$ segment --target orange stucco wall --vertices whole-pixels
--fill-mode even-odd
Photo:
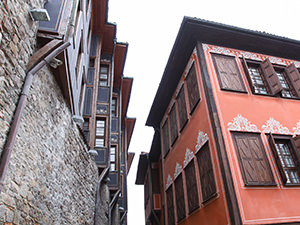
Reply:
[[[163,161],[163,168],[164,176],[163,180],[165,189],[168,183],[168,177],[172,177],[172,185],[174,181],[174,175],[177,163],[183,171],[186,151],[188,149],[195,154],[196,152],[195,146],[197,145],[197,139],[199,131],[207,134],[209,138],[209,143],[210,151],[214,172],[217,189],[217,196],[211,199],[208,203],[202,204],[202,201],[200,185],[198,167],[195,168],[197,180],[198,192],[200,197],[199,202],[200,207],[190,215],[188,215],[187,191],[186,186],[184,185],[186,213],[187,217],[178,224],[185,225],[197,224],[210,225],[224,225],[229,224],[228,210],[226,206],[226,201],[223,188],[221,174],[218,161],[215,144],[214,140],[207,107],[206,99],[204,95],[202,80],[201,81],[200,72],[196,51],[194,51],[183,75],[182,76],[181,81],[183,81],[185,75],[189,70],[193,62],[195,63],[201,100],[193,113],[189,118],[187,125],[179,135],[177,140]],[[185,185],[185,178],[184,172],[182,172],[183,176],[183,182]],[[175,221],[177,221],[176,206],[175,208]],[[195,156],[194,157],[195,166],[198,163]],[[176,201],[174,196],[174,205],[176,205]],[[176,192],[173,184],[173,192]],[[165,215],[167,215],[166,207],[165,208]],[[166,198],[164,198],[165,204],[166,205]],[[173,98],[175,100],[175,92]],[[167,109],[166,114],[167,114],[169,109]],[[164,119],[161,124],[161,126],[164,122]],[[166,193],[164,189],[164,196]]]
[[[221,125],[227,153],[229,161],[241,216],[244,224],[263,224],[296,221],[300,221],[300,206],[299,202],[300,196],[300,187],[287,187],[283,186],[280,176],[265,133],[268,133],[267,129],[273,128],[273,133],[278,133],[287,132],[292,135],[300,131],[300,100],[258,95],[252,94],[241,63],[238,57],[242,55],[249,58],[254,58],[263,60],[270,56],[240,51],[241,50],[228,49],[216,46],[207,45],[203,45],[209,74],[213,88],[213,94],[216,103]],[[234,119],[238,120],[244,118],[248,125],[255,125],[257,129],[261,132],[261,136],[277,187],[245,187],[239,165],[230,130],[234,130]],[[213,62],[211,57],[211,53],[234,55],[244,83],[248,93],[240,93],[228,91],[222,91],[220,88]],[[272,62],[287,65],[293,62],[299,67],[300,63],[289,60],[272,57]],[[246,131],[250,128],[241,127],[242,130]],[[273,126],[274,122],[279,126]]]

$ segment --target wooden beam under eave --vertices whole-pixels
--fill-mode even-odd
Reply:
[[[117,43],[114,55],[114,82],[113,86],[117,88],[120,88],[121,86],[121,81],[123,74],[125,63],[126,58],[127,54],[128,44],[126,43]]]

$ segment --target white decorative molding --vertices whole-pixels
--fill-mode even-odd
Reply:
[[[296,125],[296,127],[293,127],[293,129],[294,133],[293,131],[293,136],[300,135],[300,119],[299,121]]]
[[[169,173],[168,176],[167,181],[166,188],[167,190],[170,186],[171,184],[172,186],[173,181]]]
[[[288,128],[283,126],[284,125],[280,124],[280,122],[275,120],[275,119],[271,117],[266,123],[265,125],[262,125],[263,132],[268,133],[275,133],[286,134],[290,134],[290,132]]]
[[[209,140],[209,138],[207,134],[201,131],[198,132],[197,142],[196,147],[195,145],[196,152],[200,150],[203,145]]]
[[[176,179],[178,175],[182,172],[182,166],[178,163],[176,163],[176,166],[174,175],[174,179]]]
[[[263,61],[267,58],[269,58],[271,62],[271,63],[288,66],[289,65],[293,62],[298,69],[300,66],[300,62],[298,61],[294,61],[286,59],[274,57],[272,56],[258,54],[250,52],[243,51],[227,48],[225,48],[217,46],[205,44],[203,44],[203,47],[204,51],[207,51],[211,53],[214,53],[226,55],[240,57],[244,56],[247,60],[248,59],[259,61]]]
[[[183,163],[184,165],[184,167],[186,167],[190,161],[194,158],[194,154],[193,151],[192,151],[188,148],[187,147],[185,155],[185,159]]]
[[[228,128],[228,130],[237,131],[243,131],[254,132],[258,132],[260,131],[255,124],[251,124],[251,122],[246,118],[239,114],[237,116],[233,118],[232,122],[230,122],[227,124]]]

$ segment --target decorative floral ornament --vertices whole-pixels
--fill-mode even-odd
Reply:
[[[186,151],[185,155],[185,159],[183,163],[184,165],[184,167],[186,167],[190,161],[194,158],[194,154],[191,150],[187,148]]]
[[[178,163],[176,163],[176,166],[174,175],[174,179],[176,179],[178,175],[182,172],[182,166]]]
[[[201,131],[199,131],[197,139],[197,145],[195,146],[196,152],[209,140],[209,138],[207,134]]]
[[[296,125],[296,127],[293,127],[293,132],[294,130],[293,136],[300,135],[300,119],[299,121]]]
[[[173,181],[169,173],[168,175],[166,187],[167,190],[173,182]]]
[[[261,131],[257,128],[257,126],[253,124],[244,117],[242,115],[238,114],[237,116],[233,118],[232,122],[230,122],[227,124],[228,128],[228,130],[239,131],[257,132]]]
[[[283,125],[281,124],[273,118],[272,117],[265,123],[267,124],[262,126],[263,132],[268,133],[273,133],[288,134],[290,133],[289,129],[287,127],[283,127]]]

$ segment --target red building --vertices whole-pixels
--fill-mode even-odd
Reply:
[[[146,224],[180,224],[184,225],[197,224],[213,225],[242,224],[300,224],[300,208],[298,202],[300,198],[300,78],[300,42],[286,38],[192,18],[185,17],[178,34],[150,111],[146,124],[153,127],[155,131],[150,152],[140,155],[136,183],[145,186],[145,212]]]

